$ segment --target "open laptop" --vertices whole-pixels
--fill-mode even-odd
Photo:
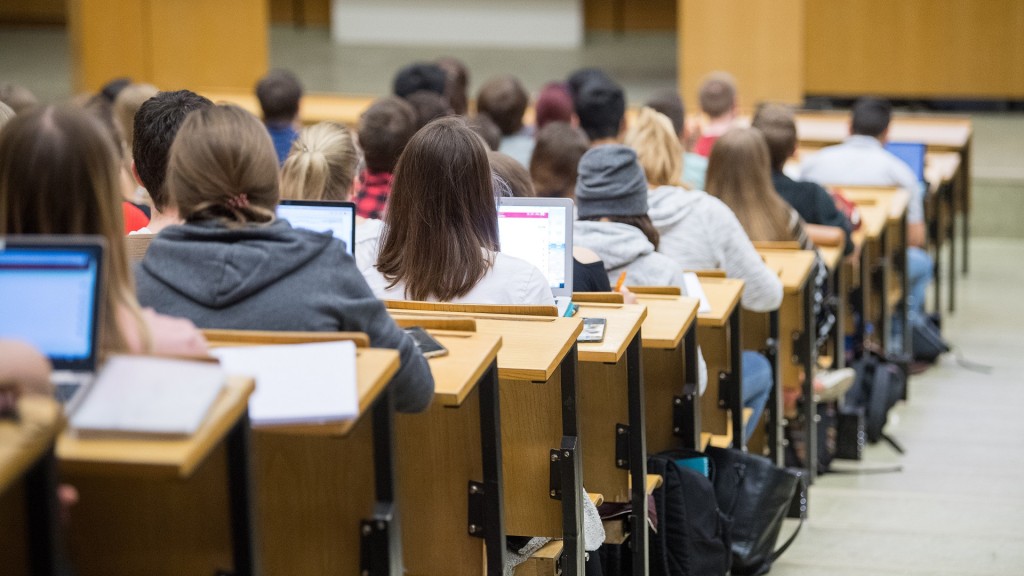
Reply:
[[[355,222],[356,212],[354,203],[348,202],[320,201],[282,200],[277,209],[277,217],[289,221],[293,227],[300,228],[321,232],[329,231],[344,243],[348,254],[354,257],[355,231]]]
[[[917,179],[922,190],[927,190],[927,185],[925,175],[926,144],[917,142],[886,142],[885,149],[897,157],[909,166]]]
[[[66,413],[71,413],[81,400],[95,375],[98,362],[99,320],[105,247],[104,239],[97,236],[0,236],[0,338],[16,339],[33,345],[49,358],[54,369],[52,378],[58,400],[64,404]]]
[[[498,198],[497,203],[499,238],[502,252],[533,264],[546,275],[560,316],[564,316],[570,304],[573,290],[573,243],[572,239],[573,221],[573,200],[562,198]]]

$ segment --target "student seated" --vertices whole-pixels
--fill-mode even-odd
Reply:
[[[209,99],[187,90],[161,92],[142,103],[134,117],[132,157],[132,172],[137,183],[145,188],[152,203],[152,215],[148,226],[138,232],[156,234],[169,225],[180,223],[180,217],[166,189],[165,181],[170,149],[179,128],[188,114],[195,110],[204,109],[213,105]]]
[[[402,98],[392,96],[378,99],[360,116],[358,127],[358,140],[364,154],[365,168],[360,174],[354,201],[356,205],[357,214],[363,218],[378,219],[382,218],[392,186],[392,175],[399,157],[411,137],[417,130],[417,118],[415,109]]]
[[[468,112],[468,98],[469,72],[464,62],[454,57],[443,57],[436,60],[436,65],[444,72],[446,80],[444,96],[454,115],[466,116]]]
[[[575,114],[572,98],[567,85],[559,82],[553,82],[544,86],[541,90],[534,105],[535,121],[536,130],[542,130],[548,123],[561,122],[577,125],[579,121]]]
[[[273,141],[279,164],[283,164],[297,135],[296,125],[298,121],[300,103],[303,93],[303,86],[293,72],[282,69],[275,69],[263,76],[256,85],[255,92],[261,108],[265,126]]]
[[[450,115],[452,114],[452,110],[447,101],[446,97],[427,90],[420,90],[406,97],[405,101],[411,105],[416,115],[416,119],[415,130],[418,130],[434,119]]]
[[[500,130],[491,118],[485,114],[477,114],[467,120],[467,126],[481,138],[490,151],[496,151],[499,149],[502,135]]]
[[[552,293],[544,274],[530,263],[500,253],[493,180],[486,149],[480,138],[467,127],[463,119],[453,117],[435,120],[414,135],[398,160],[376,266],[363,272],[374,293],[384,299],[477,303],[483,304],[554,305]]]
[[[690,150],[688,144],[690,137],[686,122],[684,105],[678,93],[674,90],[666,90],[658,92],[644,105],[666,116],[670,121],[679,141],[683,148],[683,154],[681,167],[682,173],[682,187],[690,189],[704,190],[707,165],[707,158]]]
[[[580,127],[584,130],[591,141],[592,147],[608,144],[618,143],[625,129],[625,95],[623,89],[613,80],[604,75],[593,74],[579,88],[574,97],[574,104]]]
[[[256,117],[235,106],[223,105],[196,111],[185,120],[172,147],[166,185],[185,223],[165,230],[155,238],[137,270],[139,300],[163,312],[188,317],[202,328],[293,331],[354,331],[367,333],[372,346],[399,350],[402,365],[393,379],[396,408],[403,411],[420,411],[430,404],[434,383],[425,359],[375,299],[340,241],[330,234],[292,228],[287,221],[274,219],[279,197],[278,167],[272,141]]]
[[[870,98],[861,98],[853,106],[849,137],[841,144],[825,148],[805,160],[801,166],[801,179],[825,185],[899,186],[911,194],[907,209],[907,259],[909,292],[907,299],[910,311],[923,315],[927,289],[932,279],[933,261],[925,250],[925,230],[923,200],[924,192],[917,178],[906,164],[883,148],[891,119],[891,105],[887,101]]]
[[[122,352],[172,355],[206,355],[206,342],[190,321],[160,315],[149,309],[142,309],[135,295],[135,284],[125,246],[121,213],[120,168],[114,141],[95,118],[82,110],[48,106],[34,108],[18,116],[0,131],[0,237],[10,234],[100,235],[105,238],[107,248],[103,279],[100,349],[105,354]],[[25,150],[36,150],[35,154],[25,154]]]
[[[520,162],[523,166],[527,166],[534,146],[534,141],[532,127],[524,126],[523,116],[529,103],[529,95],[518,79],[510,75],[505,75],[488,80],[477,93],[477,112],[489,116],[501,130],[502,136],[499,151],[508,155]]]
[[[725,72],[712,72],[702,83],[699,93],[699,100],[701,108],[708,120],[694,146],[694,152],[705,157],[710,157],[711,151],[718,138],[733,127],[736,119],[737,109],[736,83],[732,75]]]
[[[809,224],[838,228],[842,230],[844,239],[844,254],[853,253],[854,246],[851,238],[852,226],[848,218],[837,209],[834,199],[824,188],[814,182],[796,182],[783,173],[785,162],[797,152],[797,135],[794,115],[788,107],[777,105],[766,105],[759,110],[753,120],[752,127],[760,131],[765,138],[768,148],[772,168],[771,179],[776,192]],[[812,239],[816,240],[814,229],[809,229]]]
[[[393,80],[393,94],[400,98],[405,98],[414,93],[423,90],[427,90],[443,96],[446,92],[447,76],[444,70],[438,64],[422,62],[416,62],[403,67],[396,75]]]

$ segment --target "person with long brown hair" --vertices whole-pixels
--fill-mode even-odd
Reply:
[[[0,133],[0,236],[11,234],[99,235],[107,240],[107,263],[103,272],[103,295],[101,323],[101,352],[105,354],[120,352],[193,355],[206,353],[205,340],[190,322],[157,314],[141,308],[135,294],[135,284],[124,243],[121,209],[120,157],[111,138],[99,121],[83,110],[50,106],[31,109],[14,118]]]
[[[397,410],[418,411],[428,407],[433,395],[433,380],[428,366],[410,338],[400,330],[368,288],[342,244],[330,234],[292,228],[287,221],[274,218],[280,195],[277,158],[270,136],[256,117],[235,106],[221,105],[195,111],[186,118],[171,148],[166,186],[185,224],[165,228],[153,241],[138,270],[139,299],[159,310],[187,317],[203,328],[311,331],[351,331],[367,333],[373,346],[399,350],[402,365],[392,381]]]
[[[553,305],[553,296],[543,273],[528,263],[500,253],[494,186],[486,149],[482,141],[460,117],[437,119],[419,131],[409,142],[398,161],[376,265],[363,271],[374,293],[382,298],[502,304],[530,304]]]

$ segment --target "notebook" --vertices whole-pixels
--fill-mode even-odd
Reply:
[[[573,203],[571,199],[559,198],[499,198],[497,202],[499,237],[502,252],[531,263],[543,272],[547,278],[560,316],[564,315],[571,302],[573,287],[573,244],[572,240],[573,220]]]
[[[340,239],[345,245],[347,253],[354,257],[355,231],[355,221],[356,213],[354,204],[349,202],[282,200],[277,209],[277,217],[288,221],[293,227],[322,232],[331,231],[334,237]]]
[[[225,374],[219,365],[213,362],[138,356],[114,356],[108,359],[70,420],[71,429],[81,433],[141,434],[179,437],[192,435],[199,429],[224,386]]]
[[[923,186],[925,182],[925,169],[926,147],[925,143],[909,142],[886,142],[885,149],[897,157],[909,166],[917,179]]]
[[[25,341],[38,349],[50,359],[54,369],[52,378],[58,400],[64,404],[66,412],[72,413],[96,373],[100,324],[99,313],[102,291],[102,275],[105,241],[99,236],[9,236],[0,240],[0,337]]]

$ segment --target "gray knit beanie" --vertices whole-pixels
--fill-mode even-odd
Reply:
[[[589,150],[582,156],[578,166],[578,177],[575,190],[579,218],[584,219],[592,217],[613,216],[638,216],[647,214],[648,210],[646,177],[633,149],[624,145],[612,144],[595,147]]]

